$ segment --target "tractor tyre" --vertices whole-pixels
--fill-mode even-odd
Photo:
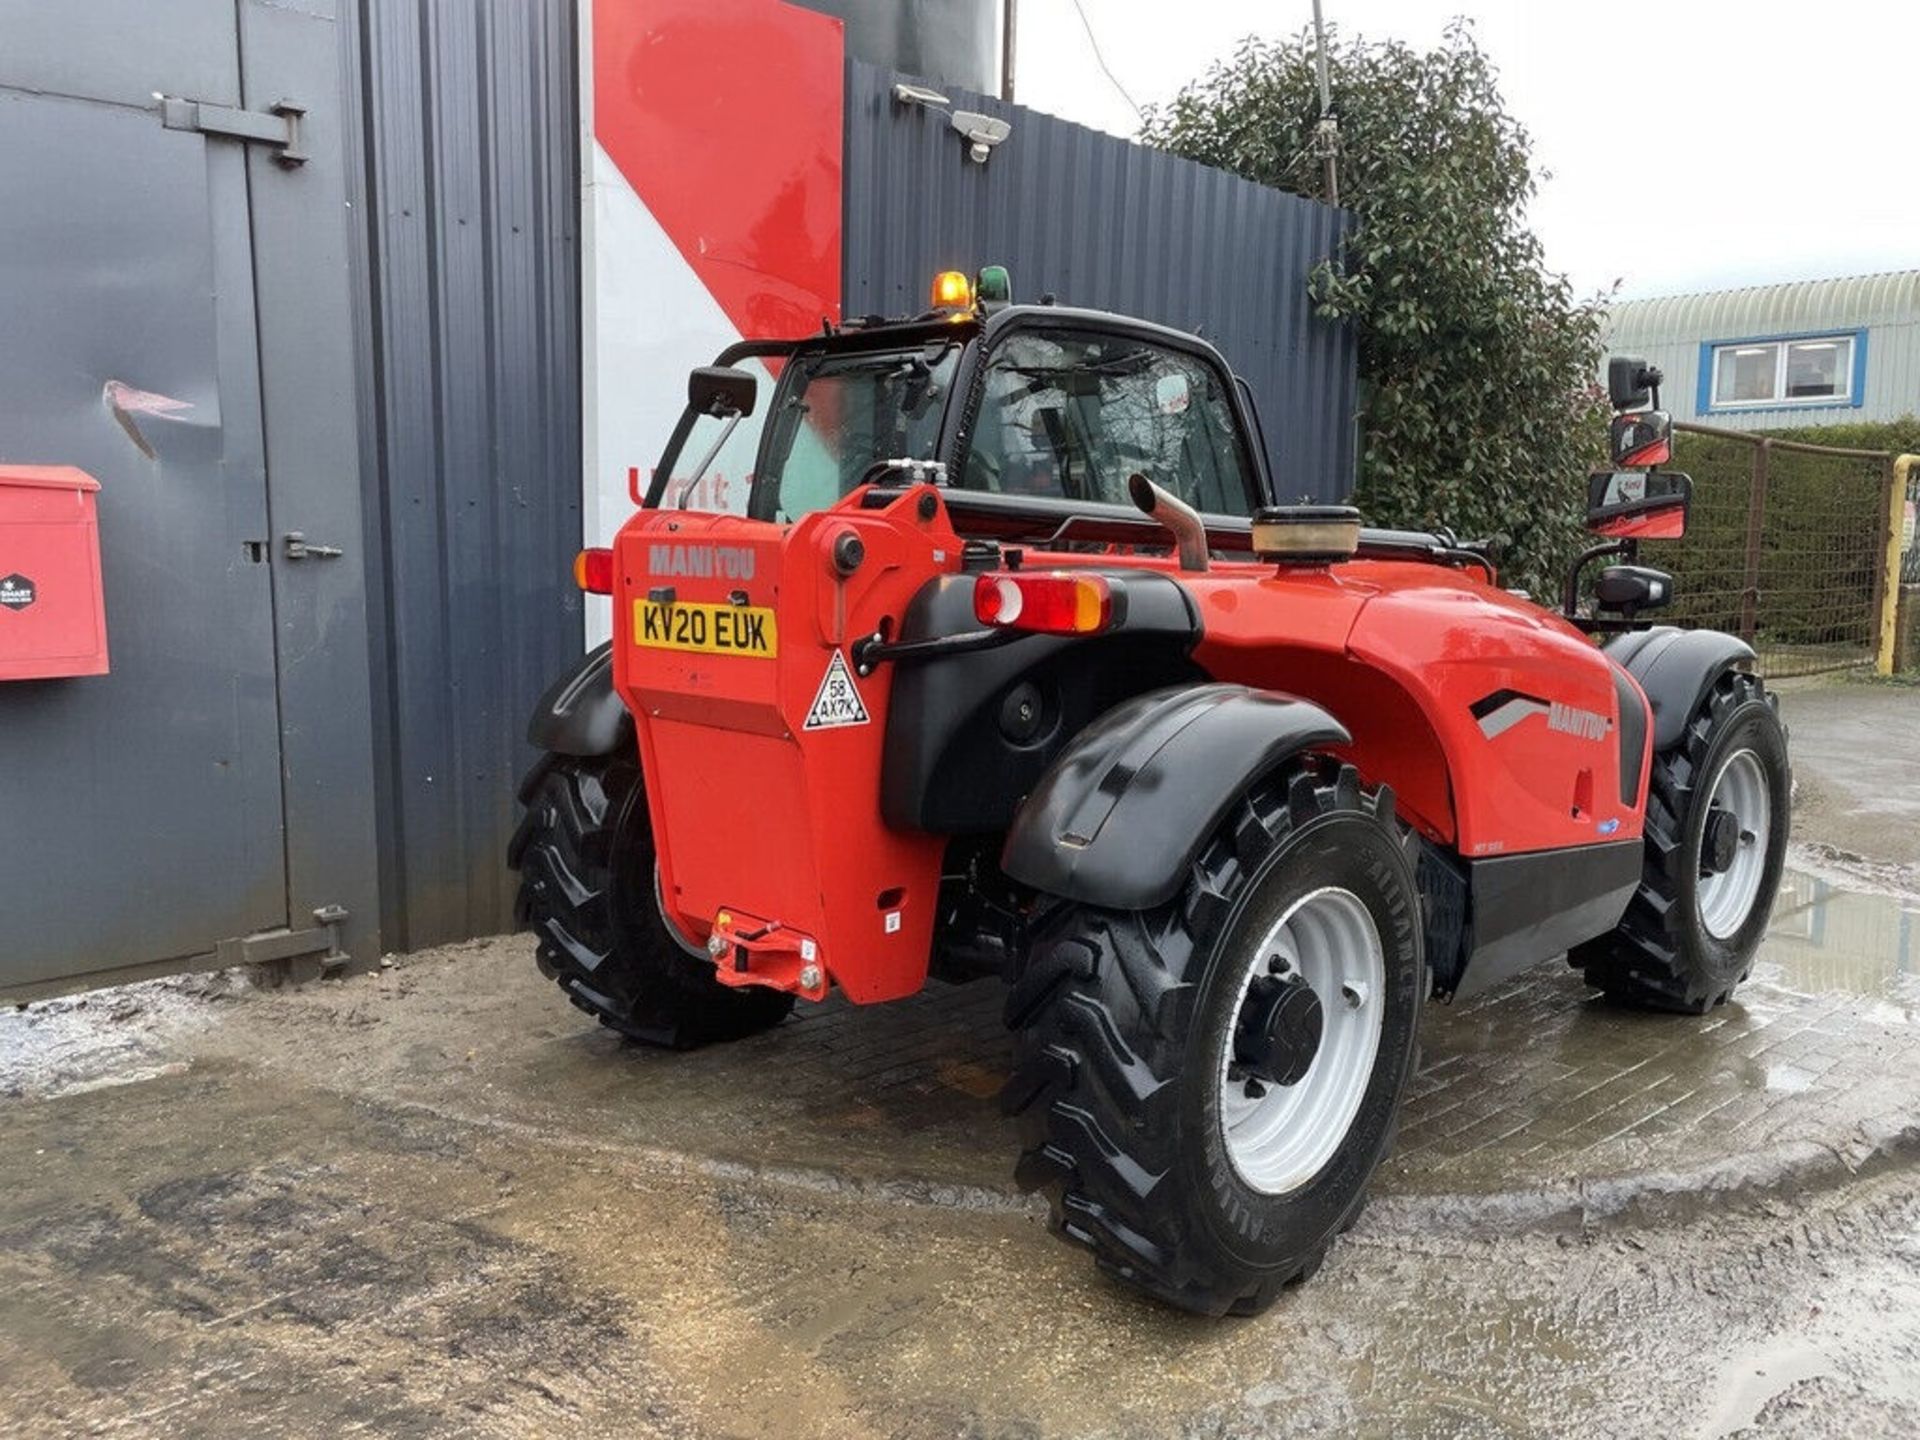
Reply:
[[[1048,1191],[1054,1230],[1091,1249],[1101,1269],[1173,1305],[1209,1315],[1257,1313],[1318,1268],[1331,1242],[1358,1217],[1369,1180],[1391,1147],[1406,1086],[1417,1067],[1418,1022],[1429,987],[1409,838],[1397,826],[1390,791],[1363,792],[1354,768],[1309,758],[1285,767],[1244,794],[1200,852],[1178,896],[1152,911],[1119,911],[1060,901],[1040,915],[1006,1003],[1015,1037],[1015,1066],[1001,1098],[1028,1143],[1015,1174],[1025,1188]]]
[[[1643,877],[1617,928],[1574,949],[1568,957],[1594,987],[1625,1003],[1671,1012],[1701,1014],[1726,1001],[1746,976],[1768,924],[1783,868],[1789,828],[1791,785],[1786,732],[1777,715],[1777,701],[1755,676],[1735,670],[1716,682],[1674,746],[1654,757],[1645,817]]]
[[[536,933],[538,966],[579,1008],[631,1039],[676,1049],[741,1038],[774,1026],[793,1009],[794,996],[768,988],[731,988],[715,979],[714,963],[702,946],[679,934],[661,914],[655,853],[639,766],[632,758],[546,755],[519,787],[526,811],[509,847],[509,863],[521,873],[517,918]]]

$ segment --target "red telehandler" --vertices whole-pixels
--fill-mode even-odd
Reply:
[[[691,376],[689,402],[642,503],[610,549],[582,553],[578,581],[613,598],[614,638],[551,688],[531,722],[543,758],[522,786],[526,814],[510,851],[541,965],[576,1005],[627,1036],[679,1048],[773,1027],[800,1001],[886,1002],[941,979],[1004,978],[1016,1059],[1002,1099],[1027,1136],[1018,1179],[1051,1195],[1054,1225],[1111,1273],[1173,1304],[1209,1314],[1256,1312],[1317,1268],[1392,1142],[1426,999],[1468,995],[1564,952],[1593,985],[1631,1004],[1697,1015],[1724,1001],[1749,971],[1781,874],[1790,807],[1786,734],[1739,638],[1642,621],[1672,597],[1672,578],[1636,563],[1638,541],[1681,533],[1691,484],[1671,470],[1656,371],[1630,359],[1611,362],[1614,468],[1589,478],[1590,526],[1603,538],[1580,560],[1559,613],[1500,587],[1484,549],[1448,535],[1368,529],[1348,506],[1278,504],[1248,392],[1202,339],[1110,313],[1008,302],[1004,271],[943,277],[925,316],[733,347]],[[1579,568],[1601,560],[1592,610],[1577,614]]]

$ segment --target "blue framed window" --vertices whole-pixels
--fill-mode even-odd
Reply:
[[[1825,407],[1854,408],[1863,407],[1867,338],[1865,329],[1706,342],[1701,345],[1697,412],[1702,413]]]

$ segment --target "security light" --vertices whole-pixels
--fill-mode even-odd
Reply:
[[[1011,125],[1006,121],[977,112],[955,111],[951,117],[952,126],[969,142],[969,156],[976,162],[985,164],[993,147],[1007,139],[1011,132]]]

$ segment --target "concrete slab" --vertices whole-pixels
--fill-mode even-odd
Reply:
[[[1428,1011],[1427,1068],[1375,1206],[1317,1279],[1259,1322],[1216,1326],[1165,1313],[1100,1280],[1006,1181],[1012,1146],[991,1102],[1007,1057],[994,985],[939,989],[892,1008],[826,1007],[741,1046],[676,1057],[625,1046],[559,1002],[517,937],[412,958],[381,974],[276,992],[225,977],[133,987],[1,1017],[0,1364],[9,1427],[21,1433],[380,1434],[1123,1435],[1291,1433],[1301,1429],[1494,1433],[1654,1425],[1677,1403],[1703,1424],[1730,1405],[1736,1421],[1783,1400],[1735,1362],[1746,1352],[1844,1396],[1843,1413],[1920,1420],[1920,1188],[1895,1159],[1920,1097],[1912,912],[1806,878],[1784,899],[1753,987],[1706,1021],[1638,1016],[1589,999],[1572,973],[1548,968],[1474,1004]],[[1769,1359],[1818,1312],[1835,1328],[1824,1350]],[[1886,1172],[1863,1186],[1795,1188],[1863,1165]],[[1711,1225],[1672,1224],[1708,1191]]]
[[[1796,780],[1795,833],[1816,858],[1839,862],[1857,874],[1915,892],[1920,890],[1920,684],[1842,678],[1780,686],[1781,714],[1788,725]]]
[[[1641,1434],[1854,1436],[1920,1433],[1920,1176],[1911,1151],[1920,1110],[1920,909],[1898,856],[1913,834],[1920,693],[1843,684],[1788,693],[1800,790],[1799,858],[1755,973],[1735,1004],[1701,1020],[1639,1015],[1606,1005],[1556,965],[1465,1005],[1427,1011],[1425,1067],[1373,1205],[1316,1279],[1259,1320],[1209,1325],[1144,1304],[1045,1234],[1041,1210],[1007,1181],[1013,1144],[992,1103],[1008,1054],[995,985],[945,989],[869,1012],[834,1003],[734,1048],[674,1057],[625,1046],[560,1002],[517,937],[452,948],[341,982],[273,991],[231,974],[128,987],[0,1015],[0,1430],[15,1434],[907,1437]]]

